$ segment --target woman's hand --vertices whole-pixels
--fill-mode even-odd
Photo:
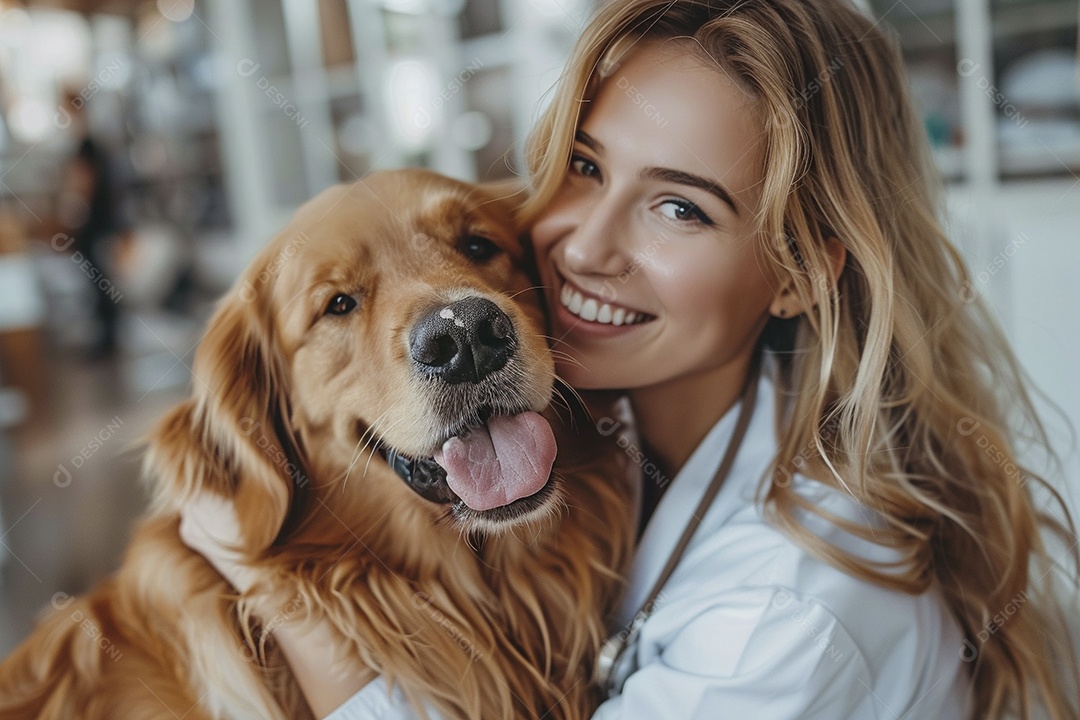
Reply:
[[[343,668],[332,661],[336,654],[334,644],[341,641],[327,620],[321,620],[306,626],[285,616],[278,616],[286,618],[284,622],[273,622],[267,626],[285,657],[313,713],[320,719],[341,705],[375,677],[376,673],[370,670],[342,673]],[[181,508],[180,536],[185,545],[199,553],[218,570],[220,574],[242,593],[251,589],[257,577],[257,570],[245,564],[240,549],[243,543],[235,506],[231,501],[213,493],[201,493]]]
[[[256,571],[243,563],[240,548],[243,542],[235,507],[232,501],[213,493],[201,492],[181,509],[180,536],[184,544],[201,555],[217,569],[220,574],[241,592],[246,592],[254,584]]]

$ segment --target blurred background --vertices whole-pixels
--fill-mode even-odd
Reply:
[[[192,353],[213,302],[301,202],[330,184],[357,179],[374,168],[420,164],[463,179],[494,179],[521,172],[522,144],[593,4],[589,0],[0,0],[0,658],[27,633],[33,619],[57,592],[78,593],[117,565],[132,521],[145,505],[135,442],[166,408],[187,394]],[[974,272],[967,296],[988,298],[1035,383],[1065,412],[1045,414],[1066,467],[1046,469],[1057,485],[1075,487],[1080,469],[1068,425],[1080,421],[1080,302],[1073,293],[1080,268],[1080,84],[1077,59],[1078,0],[870,0],[862,6],[897,34],[947,191],[949,230]]]

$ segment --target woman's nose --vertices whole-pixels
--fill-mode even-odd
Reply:
[[[591,197],[586,201],[579,203],[564,245],[564,261],[568,270],[581,276],[598,275],[614,276],[623,270],[627,264],[621,239],[626,234],[628,209],[614,197],[599,198]]]

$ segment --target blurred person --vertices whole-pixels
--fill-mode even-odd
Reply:
[[[59,212],[61,223],[71,230],[71,250],[82,254],[90,266],[82,268],[93,287],[93,316],[96,322],[96,331],[87,357],[93,360],[114,357],[119,347],[118,333],[121,315],[120,297],[113,282],[109,277],[109,271],[117,267],[130,252],[133,238],[124,203],[124,188],[119,181],[116,163],[106,144],[90,131],[86,110],[87,101],[78,89],[66,86],[62,92],[62,109],[69,119],[68,131],[73,137],[75,151],[65,170]]]

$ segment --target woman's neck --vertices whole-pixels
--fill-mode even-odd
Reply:
[[[658,466],[668,481],[672,480],[712,427],[738,400],[746,381],[752,356],[748,354],[727,365],[705,371],[679,377],[657,385],[632,389],[628,393],[632,407],[637,431],[654,464]]]

